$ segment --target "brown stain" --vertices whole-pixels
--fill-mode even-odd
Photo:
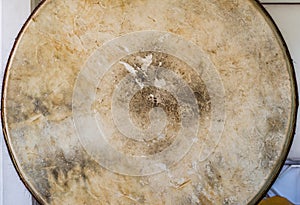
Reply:
[[[219,190],[222,181],[222,177],[221,174],[218,169],[218,165],[215,164],[210,161],[205,165],[205,176],[207,180],[206,181],[209,186],[213,189],[215,190]]]
[[[44,115],[45,116],[49,115],[50,113],[49,114],[49,109],[47,107],[44,102],[43,103],[40,99],[36,98],[35,98],[33,102],[34,108],[34,112],[36,113],[40,113]]]
[[[202,193],[199,198],[200,204],[207,205],[213,205],[215,204],[204,195]]]
[[[211,110],[211,104],[210,97],[205,84],[198,73],[192,68],[184,62],[174,56],[160,52],[147,52],[140,52],[129,56],[121,60],[134,67],[142,67],[138,60],[137,56],[144,58],[151,54],[152,56],[152,65],[156,67],[162,67],[168,69],[172,71],[177,75],[185,81],[194,93],[197,100],[200,115],[205,115],[209,114]]]
[[[150,155],[158,153],[162,151],[170,145],[173,141],[176,136],[176,134],[179,130],[180,124],[180,113],[176,99],[166,91],[153,87],[146,87],[140,91],[135,94],[131,100],[129,105],[131,117],[132,121],[139,127],[143,129],[147,129],[150,124],[149,113],[152,108],[159,107],[163,109],[167,115],[168,119],[168,124],[163,132],[167,135],[161,139],[157,136],[154,140],[146,141],[148,149],[144,151],[143,155],[144,154]],[[148,97],[151,95],[155,96],[151,98]]]
[[[115,147],[123,153],[134,156],[151,155],[158,153],[162,151],[172,144],[180,128],[181,119],[178,102],[174,96],[165,90],[150,86],[151,87],[146,87],[135,93],[129,104],[129,111],[130,117],[135,126],[145,130],[150,125],[149,112],[152,108],[159,107],[164,110],[168,118],[168,122],[163,132],[164,132],[165,138],[159,138],[159,136],[149,141],[137,141],[127,137],[116,131],[109,140]],[[177,58],[168,54],[157,52],[145,51],[131,54],[119,60],[128,64],[137,70],[137,77],[143,81],[147,81],[142,72],[137,69],[142,67],[142,63],[140,59],[150,55],[152,55],[152,62],[149,69],[154,69],[158,67],[162,67],[173,72],[187,84],[194,94],[199,112],[199,123],[201,128],[205,127],[211,114],[211,102],[209,94],[203,81],[197,72],[188,65]],[[112,96],[115,88],[118,84],[126,75],[130,75],[123,65],[117,63],[110,68],[109,72],[105,73],[97,88],[97,94],[96,101],[93,105],[93,109],[104,117],[110,114],[107,112],[109,112],[112,100]]]
[[[150,124],[150,120],[148,114],[152,108],[159,107],[163,109],[167,115],[171,125],[173,123],[175,128],[180,122],[180,113],[177,101],[171,94],[164,90],[151,86],[143,89],[136,93],[131,100],[129,106],[131,118],[135,124],[145,130]]]
[[[66,157],[60,153],[56,156],[60,160],[52,162],[47,174],[48,178],[47,179],[49,186],[49,192],[51,196],[48,201],[51,204],[55,205],[68,203],[69,204],[93,204],[97,205],[108,204],[145,204],[146,199],[145,192],[141,190],[141,187],[137,187],[137,182],[141,179],[138,177],[134,178],[111,173],[105,170],[93,160],[85,157],[85,152],[79,151],[76,157],[76,161],[72,162],[66,159]]]
[[[40,196],[45,200],[46,204],[56,205],[67,204],[93,204],[97,205],[108,204],[147,204],[147,202],[151,196],[156,194],[147,185],[142,185],[139,181],[148,181],[148,177],[135,177],[120,175],[109,171],[101,167],[100,165],[87,155],[85,151],[79,148],[73,148],[75,152],[71,155],[62,150],[57,150],[54,154],[47,153],[46,159],[41,162],[35,161],[32,165],[25,167],[29,176],[35,179],[34,187],[39,190]]]
[[[88,184],[89,176],[89,171],[94,171],[98,169],[99,165],[94,160],[87,158],[84,152],[78,150],[74,156],[66,156],[63,150],[59,151],[58,149],[53,156],[48,156],[46,162],[40,170],[44,171],[43,172],[43,178],[41,178],[38,180],[40,185],[46,189],[49,196],[47,200],[49,204],[60,204],[56,201],[64,200],[64,193],[74,194],[72,190],[74,185],[77,184],[83,188]],[[89,200],[85,197],[90,195],[87,193],[81,196],[74,196],[74,200],[79,204],[88,203],[90,202],[95,203],[100,203],[93,200]],[[39,175],[35,174],[35,178]],[[44,178],[46,176],[48,177]]]
[[[270,133],[275,133],[279,132],[283,130],[285,126],[285,121],[280,114],[276,115],[275,115],[267,118],[267,128]]]

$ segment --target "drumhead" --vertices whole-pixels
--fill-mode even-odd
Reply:
[[[294,70],[287,48],[278,30],[269,16],[257,1],[249,0],[198,1],[168,0],[118,0],[114,1],[85,0],[50,0],[43,2],[27,21],[17,39],[6,68],[2,98],[2,115],[3,129],[8,148],[17,170],[25,185],[42,204],[194,204],[256,204],[272,184],[285,160],[294,135],[297,106],[297,94]]]

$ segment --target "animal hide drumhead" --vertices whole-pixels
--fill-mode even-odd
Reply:
[[[6,69],[2,99],[2,118],[5,137],[10,153],[20,177],[39,202],[46,205],[119,204],[179,205],[183,204],[230,205],[256,204],[272,184],[285,160],[294,134],[297,107],[297,95],[294,71],[288,51],[280,34],[273,22],[257,1],[251,0],[100,0],[47,0],[42,3],[30,17],[17,38]]]

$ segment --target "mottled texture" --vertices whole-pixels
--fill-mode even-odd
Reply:
[[[28,21],[17,42],[8,65],[4,85],[2,114],[7,142],[21,177],[41,203],[51,205],[72,204],[166,204],[170,205],[197,204],[213,205],[217,204],[232,205],[255,204],[274,178],[284,160],[292,138],[296,110],[295,83],[291,64],[282,42],[274,26],[255,1],[249,0],[171,0],[71,0],[47,0]]]

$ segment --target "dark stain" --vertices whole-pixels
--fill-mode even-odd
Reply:
[[[82,172],[81,176],[84,182],[86,182],[88,180],[88,176],[83,172]],[[81,168],[84,169],[84,167]]]
[[[55,180],[57,181],[58,179],[58,174],[59,176],[58,169],[54,168],[52,171],[52,175],[53,175]]]
[[[33,102],[34,108],[34,112],[36,113],[40,113],[44,116],[46,116],[50,114],[48,109],[44,103],[43,102],[43,101],[38,98],[35,98]]]
[[[152,56],[152,66],[157,67],[162,67],[173,71],[177,75],[184,80],[184,81],[189,87],[193,91],[196,98],[200,114],[200,116],[207,116],[211,111],[211,100],[207,89],[205,84],[198,73],[192,68],[184,62],[175,57],[171,55],[159,52],[153,52],[147,51],[149,52],[140,52],[129,56],[121,60],[134,67],[142,67],[141,63],[138,58],[140,57],[144,58],[151,54]]]
[[[210,187],[214,189],[216,188],[218,189],[221,183],[222,177],[220,173],[217,168],[218,166],[213,164],[213,163],[209,161],[210,162],[206,164],[205,169],[205,177],[207,178],[207,182]]]
[[[48,166],[53,167],[51,171],[51,173],[56,181],[59,177],[59,174],[63,174],[67,179],[68,174],[72,169],[73,171],[75,167],[79,167],[79,175],[85,182],[87,178],[87,177],[85,173],[84,174],[84,169],[91,166],[92,165],[95,167],[99,166],[97,163],[92,160],[85,157],[83,153],[80,154],[79,152],[74,156],[72,156],[72,159],[67,159],[64,154],[63,150],[62,150],[55,152],[55,159],[51,160],[48,161]]]
[[[285,122],[283,117],[278,114],[279,115],[277,115],[267,118],[267,124],[268,128],[267,126],[269,132],[274,133],[275,133],[279,132],[283,130],[285,126]]]
[[[175,97],[170,93],[162,89],[155,87],[145,87],[141,91],[137,92],[131,100],[129,104],[129,111],[130,117],[134,124],[142,129],[147,129],[150,123],[149,112],[152,108],[159,107],[163,109],[167,115],[168,121],[167,125],[164,130],[165,138],[161,139],[159,136],[153,141],[137,141],[129,138],[125,138],[121,133],[114,133],[110,141],[115,144],[120,151],[129,155],[151,155],[163,151],[164,149],[172,144],[180,128],[180,122],[181,118],[179,110],[180,109]],[[149,68],[154,70],[159,67],[170,70],[171,71],[184,81],[194,94],[198,106],[199,116],[199,128],[204,130],[211,115],[211,102],[209,94],[205,84],[201,78],[201,74],[197,73],[195,69],[179,59],[171,55],[159,52],[146,51],[135,53],[119,60],[124,62],[135,68],[136,72],[137,78],[145,83],[149,80],[142,71],[142,63],[141,59],[152,54],[152,62]],[[93,108],[98,112],[104,114],[106,113],[105,106],[110,105],[112,99],[109,97],[104,98],[101,96],[111,96],[115,88],[118,84],[129,72],[118,62],[110,68],[110,72],[106,73],[99,85],[106,83],[104,87],[100,86],[97,89],[97,93],[102,93],[97,100]],[[187,102],[192,99],[186,98]],[[160,76],[159,72],[156,76]],[[196,113],[193,109],[192,113]],[[183,96],[186,93],[182,92]]]
[[[99,165],[93,160],[88,157],[85,152],[77,151],[75,155],[71,159],[67,159],[64,154],[63,150],[58,150],[53,154],[49,154],[44,158],[45,160],[41,163],[36,163],[32,165],[25,166],[25,169],[30,177],[36,179],[31,182],[35,182],[34,187],[42,197],[47,203],[51,204],[52,200],[53,194],[51,190],[54,183],[58,184],[66,192],[70,190],[69,182],[73,180],[77,181],[81,180],[87,183],[88,179],[86,172],[86,170],[96,170]]]
[[[171,94],[164,90],[159,89],[155,87],[146,87],[140,91],[135,94],[131,100],[129,105],[130,109],[130,113],[133,120],[137,125],[143,129],[146,129],[150,124],[150,120],[148,114],[152,108],[159,107],[163,109],[167,115],[169,120],[170,120],[170,124],[174,124],[178,126],[178,123],[180,123],[180,112],[178,104],[176,99]]]
[[[150,124],[149,113],[152,108],[159,107],[165,111],[168,119],[168,123],[164,131],[165,135],[164,139],[157,138],[153,141],[148,141],[142,142],[133,140],[129,138],[124,139],[123,135],[115,134],[112,139],[119,145],[118,149],[130,155],[152,155],[160,152],[172,144],[180,128],[181,118],[179,105],[175,97],[167,91],[153,86],[145,87],[134,95],[129,104],[129,111],[131,119],[136,126],[146,130]],[[141,58],[145,58],[150,55],[152,55],[152,63],[148,69],[155,69],[159,67],[170,70],[178,76],[178,78],[182,79],[193,92],[198,105],[199,117],[200,126],[206,125],[205,123],[211,114],[211,100],[205,84],[201,78],[201,74],[198,73],[186,63],[171,55],[159,52],[145,51],[147,52],[140,52],[127,56],[119,61],[124,62],[135,68],[137,77],[141,82],[145,83],[149,80],[146,75],[141,71],[142,63]],[[113,88],[129,73],[124,67],[117,62],[112,68],[111,73],[114,75],[105,76],[105,79],[112,79],[104,82],[111,82]],[[178,92],[183,96],[186,94],[182,88],[178,87]],[[157,76],[160,76],[160,70],[157,70]],[[97,92],[104,92],[99,87]],[[191,100],[187,97],[186,99],[187,103]],[[104,99],[99,99],[99,102],[103,102]],[[99,110],[101,110],[101,105],[99,105]],[[193,109],[192,113],[197,113]],[[179,92],[181,88],[183,92]]]

